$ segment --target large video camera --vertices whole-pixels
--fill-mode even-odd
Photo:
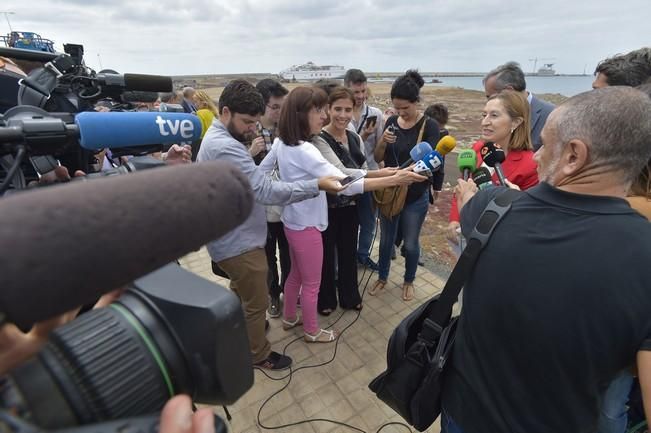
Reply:
[[[190,395],[195,402],[214,405],[232,404],[253,384],[253,377],[244,317],[237,297],[229,291],[171,264],[136,281],[128,291],[108,307],[89,311],[68,324],[56,329],[40,353],[11,372],[0,384],[0,406],[22,420],[45,429],[59,429],[150,414],[160,411],[169,398],[181,393]]]
[[[94,155],[102,148],[112,148],[113,161],[120,163],[123,155],[138,156],[165,150],[165,144],[178,143],[191,143],[200,137],[200,122],[195,122],[196,134],[164,136],[162,128],[160,135],[149,136],[144,142],[133,136],[131,146],[122,145],[113,147],[112,138],[116,132],[126,133],[140,130],[139,125],[128,125],[112,130],[106,137],[102,147],[89,148],[77,144],[73,128],[68,127],[75,121],[77,113],[93,111],[94,105],[101,100],[106,100],[111,106],[110,111],[129,112],[138,111],[137,100],[152,101],[156,99],[159,92],[171,92],[173,88],[171,78],[157,75],[119,74],[114,71],[101,71],[97,73],[85,65],[83,59],[83,46],[74,44],[64,44],[65,54],[59,54],[12,48],[0,48],[0,55],[14,59],[30,71],[26,77],[11,74],[0,77],[0,101],[15,101],[15,107],[6,109],[0,120],[0,128],[14,127],[17,122],[30,121],[32,128],[30,132],[39,134],[39,147],[35,149],[33,135],[30,143],[25,143],[14,136],[12,141],[7,138],[7,130],[0,131],[0,182],[10,183],[14,188],[20,188],[61,164],[67,167],[71,173],[79,169],[87,173],[101,170]],[[182,119],[168,117],[176,113],[175,107],[164,105],[166,119],[193,121],[189,117]],[[91,126],[99,125],[98,121]]]

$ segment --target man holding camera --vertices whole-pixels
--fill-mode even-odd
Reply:
[[[315,197],[323,190],[335,193],[342,189],[337,179],[330,177],[290,183],[275,181],[267,174],[273,167],[273,162],[267,164],[265,159],[258,167],[244,144],[255,136],[260,117],[265,111],[265,104],[259,91],[252,85],[244,80],[233,80],[224,89],[219,100],[220,118],[215,120],[203,139],[197,160],[224,160],[233,163],[248,177],[256,200],[252,213],[244,223],[219,239],[208,244],[207,248],[213,262],[226,273],[231,281],[230,287],[240,297],[246,318],[250,346],[254,365],[271,370],[287,369],[292,363],[291,358],[271,350],[270,344],[265,335],[265,315],[268,305],[268,294],[267,283],[268,267],[264,248],[267,236],[266,218],[264,205],[283,205]]]

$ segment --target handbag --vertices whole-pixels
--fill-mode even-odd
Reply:
[[[373,197],[376,207],[383,216],[388,219],[391,219],[402,211],[405,203],[408,190],[408,185],[397,185],[373,191]],[[425,126],[427,122],[427,118],[423,115],[423,122],[420,129],[416,145],[421,142],[424,132]]]
[[[387,351],[387,369],[370,383],[369,387],[373,393],[419,431],[425,431],[441,413],[441,400],[442,376],[454,343],[458,317],[452,317],[452,309],[478,258],[480,252],[486,244],[494,229],[510,209],[513,201],[522,196],[522,191],[508,189],[498,195],[487,205],[469,238],[467,245],[448,279],[442,292],[423,304],[405,318],[396,328],[389,339]]]

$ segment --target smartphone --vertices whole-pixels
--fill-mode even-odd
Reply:
[[[368,128],[372,126],[374,127],[377,123],[377,116],[375,115],[371,116],[369,116],[366,118],[366,122],[365,124],[366,128]]]
[[[359,174],[354,176],[348,176],[341,180],[340,179],[340,184],[344,187],[346,187],[358,180],[366,176],[362,173]]]

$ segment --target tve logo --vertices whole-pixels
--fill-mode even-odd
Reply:
[[[160,136],[178,135],[183,138],[188,139],[192,139],[194,134],[194,126],[191,120],[185,119],[181,120],[177,119],[172,120],[170,119],[164,119],[162,116],[158,115],[155,122],[159,127]]]

